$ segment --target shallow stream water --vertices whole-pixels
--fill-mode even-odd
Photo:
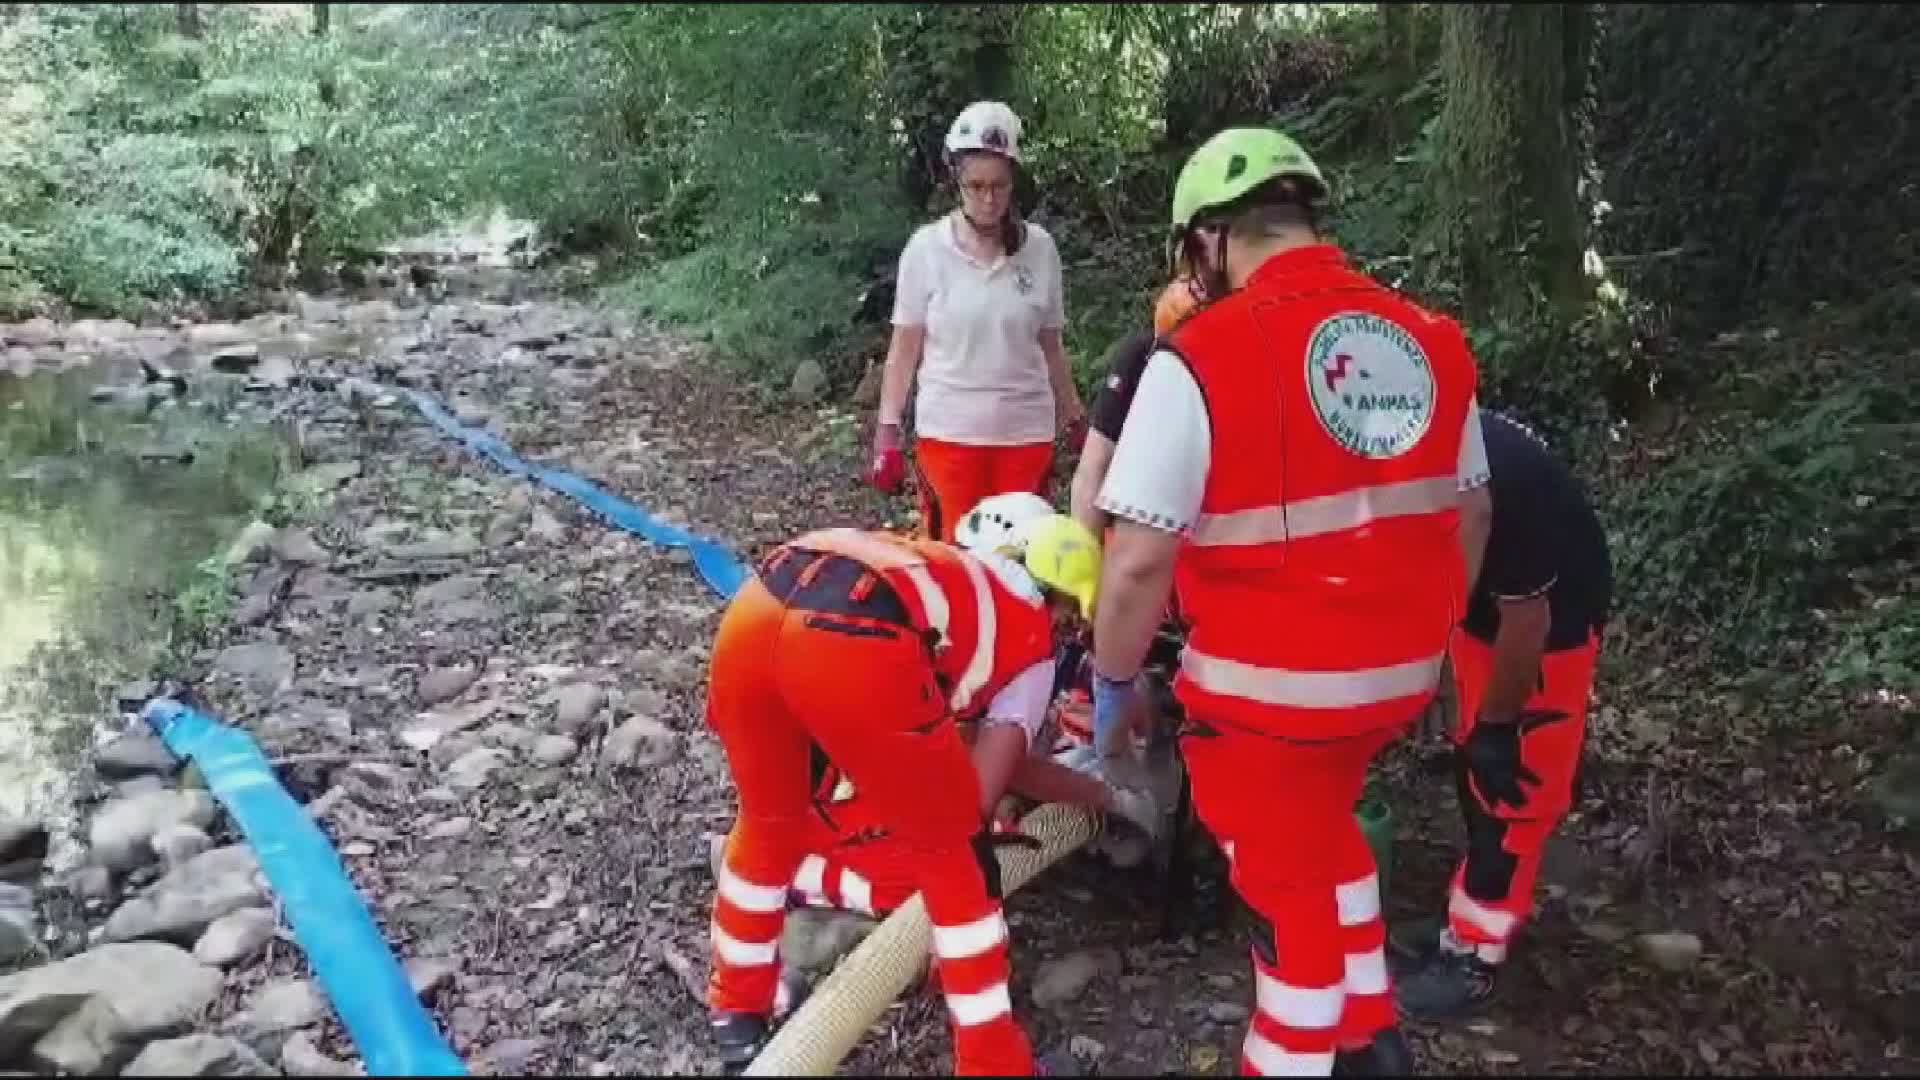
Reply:
[[[160,384],[103,403],[88,400],[100,370],[77,368],[22,377],[0,374],[0,815],[60,815],[75,765],[98,731],[121,727],[114,687],[152,675],[179,628],[210,616],[224,597],[213,563],[270,490],[280,462],[279,442],[264,427],[228,420],[227,402],[195,400]]]

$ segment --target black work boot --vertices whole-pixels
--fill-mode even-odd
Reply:
[[[1088,1070],[1084,1068],[1076,1057],[1066,1047],[1059,1047],[1047,1052],[1036,1054],[1034,1060],[1034,1072],[1036,1076],[1047,1077],[1076,1077],[1089,1075]]]
[[[1489,1001],[1495,988],[1496,966],[1480,959],[1476,953],[1439,947],[1424,967],[1400,979],[1394,990],[1401,1015],[1417,1020],[1432,1021],[1457,1019],[1474,1013]]]
[[[1410,1076],[1415,1074],[1411,1048],[1404,1036],[1397,1027],[1387,1029],[1376,1034],[1370,1044],[1364,1048],[1340,1051],[1336,1054],[1331,1075],[1338,1077],[1379,1077]]]
[[[714,1012],[710,1018],[711,1032],[721,1060],[723,1073],[727,1075],[740,1075],[765,1045],[769,1032],[768,1019],[755,1014],[735,1012]]]

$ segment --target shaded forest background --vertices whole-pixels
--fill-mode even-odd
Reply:
[[[1895,5],[645,6],[0,4],[0,312],[162,317],[185,308],[240,309],[274,288],[350,283],[380,245],[496,205],[541,226],[535,258],[591,260],[590,290],[705,340],[735,375],[779,387],[811,359],[844,397],[883,348],[894,259],[912,227],[952,202],[937,164],[940,134],[960,106],[981,96],[1008,100],[1028,124],[1021,204],[1059,238],[1068,273],[1069,342],[1084,383],[1110,341],[1143,323],[1164,273],[1162,243],[1173,174],[1191,147],[1225,124],[1272,123],[1295,134],[1332,172],[1338,239],[1380,277],[1465,320],[1482,361],[1487,399],[1547,433],[1593,486],[1613,538],[1621,611],[1609,662],[1618,681],[1683,678],[1736,697],[1894,703],[1907,725],[1920,656],[1915,528],[1920,400],[1916,70]]]

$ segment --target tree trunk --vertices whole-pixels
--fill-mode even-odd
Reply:
[[[1456,261],[1464,304],[1470,318],[1517,316],[1532,310],[1536,300],[1565,318],[1576,314],[1586,295],[1582,261],[1586,234],[1578,186],[1585,150],[1578,107],[1586,98],[1587,6],[1466,4],[1442,8],[1441,68],[1445,86],[1435,184],[1440,206],[1434,223],[1442,249]]]
[[[1410,89],[1417,78],[1415,31],[1416,25],[1414,4],[1383,2],[1378,5],[1381,19],[1384,60],[1388,70],[1389,92],[1382,97],[1376,121],[1388,147],[1399,147],[1413,134],[1411,119],[1399,105],[1399,99]]]

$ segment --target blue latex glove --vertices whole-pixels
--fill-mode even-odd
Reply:
[[[1127,747],[1123,734],[1138,696],[1135,680],[1114,680],[1096,671],[1093,678],[1093,744],[1099,755],[1117,754]]]

